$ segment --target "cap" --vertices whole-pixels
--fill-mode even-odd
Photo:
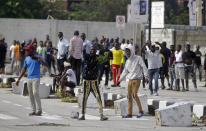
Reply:
[[[72,65],[70,63],[65,61],[64,63],[64,67],[67,67]]]
[[[29,49],[35,50],[35,47],[31,44],[30,44],[26,46],[25,50],[31,50]]]

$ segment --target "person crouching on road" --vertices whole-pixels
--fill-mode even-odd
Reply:
[[[101,98],[100,93],[98,86],[98,62],[96,54],[96,51],[94,47],[91,47],[90,52],[90,54],[86,54],[84,59],[85,65],[85,69],[83,73],[83,93],[82,110],[82,116],[78,119],[81,120],[85,120],[85,113],[87,100],[90,94],[91,91],[95,97],[96,97],[99,109],[100,116],[100,120],[102,121],[107,120],[109,119],[103,115],[103,110]]]
[[[31,44],[27,46],[26,49],[28,55],[25,59],[24,62],[24,66],[18,79],[16,83],[17,87],[18,86],[21,79],[27,70],[28,74],[27,77],[28,79],[27,84],[30,100],[32,108],[32,113],[29,114],[30,116],[35,115],[40,116],[42,114],[42,110],[40,97],[39,95],[40,77],[40,65],[42,64],[46,66],[47,66],[47,64],[44,59],[40,56],[36,54],[35,53],[35,47]],[[36,113],[36,102],[38,106],[38,110]]]
[[[126,49],[126,54],[128,58],[126,62],[125,67],[122,74],[121,75],[118,84],[119,85],[122,80],[123,80],[126,76],[128,80],[129,78],[128,89],[128,114],[122,117],[125,118],[131,118],[132,116],[132,102],[133,98],[134,98],[136,102],[139,109],[139,113],[137,117],[141,117],[144,115],[141,104],[139,98],[137,94],[140,86],[141,80],[143,77],[143,72],[144,74],[144,75],[146,83],[148,83],[148,70],[141,56],[139,56],[135,55],[134,47],[132,46],[128,46]]]

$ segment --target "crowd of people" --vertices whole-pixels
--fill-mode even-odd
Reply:
[[[120,87],[121,82],[125,80],[125,78],[129,80],[128,85],[128,95],[129,103],[128,115],[122,117],[127,118],[132,117],[132,97],[134,97],[139,109],[140,113],[139,117],[143,116],[143,113],[139,99],[137,95],[141,82],[145,89],[145,83],[149,83],[150,94],[153,95],[158,96],[159,85],[158,84],[158,79],[161,78],[161,88],[165,90],[165,79],[167,80],[168,90],[183,91],[189,91],[189,77],[191,76],[196,91],[197,91],[196,70],[199,69],[199,80],[202,81],[202,68],[200,47],[198,45],[195,52],[192,51],[189,43],[186,44],[184,53],[181,45],[171,45],[169,50],[166,42],[159,43],[159,42],[152,43],[148,40],[140,49],[138,45],[134,44],[133,39],[128,40],[124,39],[120,40],[119,38],[114,39],[105,38],[104,36],[99,40],[96,38],[90,42],[86,37],[85,33],[79,34],[79,31],[75,31],[73,37],[68,41],[64,36],[62,32],[58,32],[58,42],[56,47],[54,47],[48,35],[46,36],[46,40],[38,43],[36,39],[21,43],[15,40],[13,44],[10,48],[11,67],[11,71],[20,76],[17,83],[18,86],[20,80],[27,70],[27,73],[29,93],[33,111],[30,115],[41,115],[42,111],[41,104],[38,93],[39,84],[40,80],[40,76],[45,74],[40,74],[40,67],[44,73],[47,71],[51,77],[54,77],[53,82],[53,87],[60,86],[63,95],[65,91],[65,86],[70,86],[70,94],[74,95],[73,89],[77,86],[82,85],[83,89],[82,118],[81,116],[80,121],[85,119],[84,113],[85,115],[86,101],[91,91],[96,98],[98,103],[101,120],[107,120],[108,118],[103,115],[102,104],[99,89],[99,85],[103,79],[103,75],[105,75],[104,85],[107,90],[112,87],[116,88]],[[4,38],[0,42],[0,52],[4,55],[0,55],[1,62],[0,63],[0,72],[4,73],[5,62],[7,47]],[[35,101],[37,102],[38,108],[38,112],[36,113],[36,108]],[[114,80],[109,88],[108,82]],[[204,70],[206,70],[206,60],[204,63]],[[153,90],[153,79],[154,77],[155,86]],[[182,87],[180,89],[180,83],[182,83]],[[54,93],[56,90],[54,87],[53,89]],[[46,69],[43,65],[47,66]]]

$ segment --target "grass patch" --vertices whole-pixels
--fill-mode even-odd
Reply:
[[[8,84],[6,84],[2,82],[0,82],[0,88],[12,88],[12,86]]]

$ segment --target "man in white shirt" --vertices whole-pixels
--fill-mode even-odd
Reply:
[[[69,44],[68,40],[67,40],[63,37],[63,33],[61,32],[59,32],[58,37],[59,37],[59,41],[57,45],[58,50],[57,55],[57,66],[59,73],[62,73],[64,69],[64,64],[63,64],[66,59],[66,54],[68,50]]]
[[[149,48],[149,44],[147,43],[145,43],[143,47],[142,52],[145,53],[146,57],[148,61],[148,72],[149,84],[149,88],[151,92],[151,95],[153,95],[153,91],[152,84],[153,86],[152,81],[154,76],[155,81],[155,85],[154,94],[156,96],[158,96],[158,84],[159,72],[159,68],[162,67],[162,62],[160,54],[160,50],[157,50],[155,44],[152,44]]]
[[[15,44],[16,46],[16,40],[14,40],[14,42],[10,47],[10,52],[11,66],[11,71],[13,74],[13,70],[14,60],[14,49],[13,51]]]
[[[180,91],[180,80],[181,78],[182,86],[182,91],[185,91],[184,84],[185,75],[184,68],[183,57],[183,53],[181,49],[181,45],[178,45],[177,47],[177,51],[175,53],[175,73],[177,81],[177,87],[176,91]]]

